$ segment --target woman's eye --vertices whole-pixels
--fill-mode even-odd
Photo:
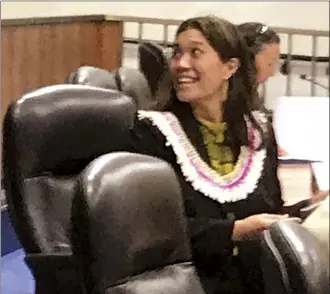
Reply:
[[[202,51],[201,50],[197,48],[193,48],[191,51],[192,56],[196,58],[200,56],[202,53]]]
[[[176,49],[173,49],[172,54],[172,58],[175,58],[179,56],[180,54],[180,50],[178,48],[174,48]]]

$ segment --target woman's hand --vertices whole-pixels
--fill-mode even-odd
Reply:
[[[277,149],[278,156],[282,157],[287,156],[288,156],[288,152],[287,152],[282,148],[279,146],[278,147],[278,151]]]
[[[238,241],[250,239],[255,239],[259,238],[262,232],[270,227],[273,223],[284,219],[288,219],[289,217],[288,215],[270,214],[263,214],[253,215],[242,220],[235,221],[233,233],[233,240]],[[289,218],[297,221],[301,220],[298,218]]]
[[[310,204],[314,204],[324,201],[328,196],[329,198],[329,191],[330,190],[324,191],[318,190],[320,191],[316,191],[312,192],[312,194],[310,200],[309,199]]]
[[[329,190],[321,190],[318,184],[315,172],[312,164],[311,169],[312,176],[311,187],[311,196],[309,201],[310,203],[308,204],[315,204],[321,202],[326,199],[329,195]]]

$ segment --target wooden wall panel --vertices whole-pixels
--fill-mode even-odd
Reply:
[[[90,21],[86,22],[72,22],[28,25],[8,26],[2,26],[1,39],[1,56],[2,60],[1,67],[1,114],[2,120],[8,106],[11,101],[19,99],[23,94],[40,87],[56,84],[63,83],[68,74],[79,67],[85,65],[90,65],[112,70],[118,68],[121,64],[122,51],[123,25],[120,21]]]
[[[104,24],[100,27],[102,44],[101,48],[102,52],[100,62],[105,68],[111,68],[113,64],[121,64],[122,60],[123,52],[123,25],[119,26],[111,26]]]

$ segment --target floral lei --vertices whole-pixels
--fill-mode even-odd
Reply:
[[[242,146],[238,160],[233,171],[227,175],[221,176],[202,159],[193,145],[185,133],[177,117],[173,114],[169,112],[145,111],[139,111],[138,116],[139,120],[146,119],[151,121],[165,137],[167,142],[166,145],[171,146],[177,158],[177,161],[186,180],[191,183],[193,188],[216,201],[221,203],[234,202],[245,199],[254,191],[262,174],[266,155],[266,149],[256,150],[260,143],[260,132],[254,128],[248,118],[245,118],[248,131],[249,146]],[[267,119],[262,113],[255,111],[253,114],[256,120],[264,126]]]

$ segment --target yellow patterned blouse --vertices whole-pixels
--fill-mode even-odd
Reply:
[[[224,134],[227,126],[225,122],[220,123],[207,121],[199,118],[198,120],[200,123],[200,130],[202,134],[204,143],[207,149],[211,164],[212,168],[218,172],[222,176],[227,174],[233,171],[235,165],[233,153],[230,147],[223,144],[225,138]],[[233,255],[236,256],[238,255],[238,248],[235,246],[233,250]]]
[[[212,168],[218,172],[222,176],[227,174],[233,171],[234,167],[234,157],[230,147],[223,144],[225,138],[224,135],[227,126],[225,122],[220,123],[207,121],[199,118],[198,120],[200,123],[200,130],[202,134],[204,143],[207,149],[208,155],[209,155]]]

